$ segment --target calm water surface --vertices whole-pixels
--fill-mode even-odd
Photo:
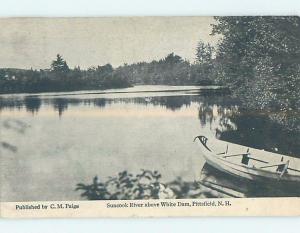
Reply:
[[[159,86],[138,86],[131,88],[114,90],[64,93],[57,93],[5,95],[0,96],[1,186],[1,201],[62,200],[80,200],[80,193],[74,191],[77,183],[89,183],[96,174],[100,179],[115,175],[119,172],[125,170],[135,173],[143,169],[158,170],[162,175],[162,181],[170,181],[178,177],[188,181],[193,181],[200,178],[202,168],[205,162],[199,150],[198,144],[192,142],[196,135],[203,134],[214,136],[230,141],[268,150],[281,152],[297,156],[297,143],[289,139],[288,133],[278,126],[272,125],[266,117],[239,112],[239,103],[228,96],[214,94],[215,87],[210,87],[211,91],[202,91],[204,87],[186,86],[181,87]]]

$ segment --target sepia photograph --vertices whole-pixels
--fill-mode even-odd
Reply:
[[[296,16],[219,16],[183,17],[150,17],[0,18],[0,25],[0,172],[0,202],[68,201],[183,199],[246,198],[267,198],[300,197],[300,18]]]

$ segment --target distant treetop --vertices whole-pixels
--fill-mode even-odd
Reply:
[[[51,64],[51,70],[55,72],[61,73],[65,73],[69,71],[70,70],[66,62],[62,57],[60,54],[57,54],[56,60],[53,60]]]

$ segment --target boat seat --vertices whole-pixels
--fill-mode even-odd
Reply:
[[[287,164],[279,164],[276,170],[276,172],[284,173],[284,174],[288,173],[288,168]]]
[[[247,154],[243,154],[242,158],[241,163],[245,165],[248,165],[249,163],[250,158],[248,152]]]

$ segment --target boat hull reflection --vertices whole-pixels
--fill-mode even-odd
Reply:
[[[201,184],[221,194],[225,197],[296,197],[300,196],[300,186],[294,183],[286,184],[286,183],[255,181],[246,180],[242,178],[236,177],[218,170],[213,167],[206,162],[201,171],[201,176],[200,180]]]

